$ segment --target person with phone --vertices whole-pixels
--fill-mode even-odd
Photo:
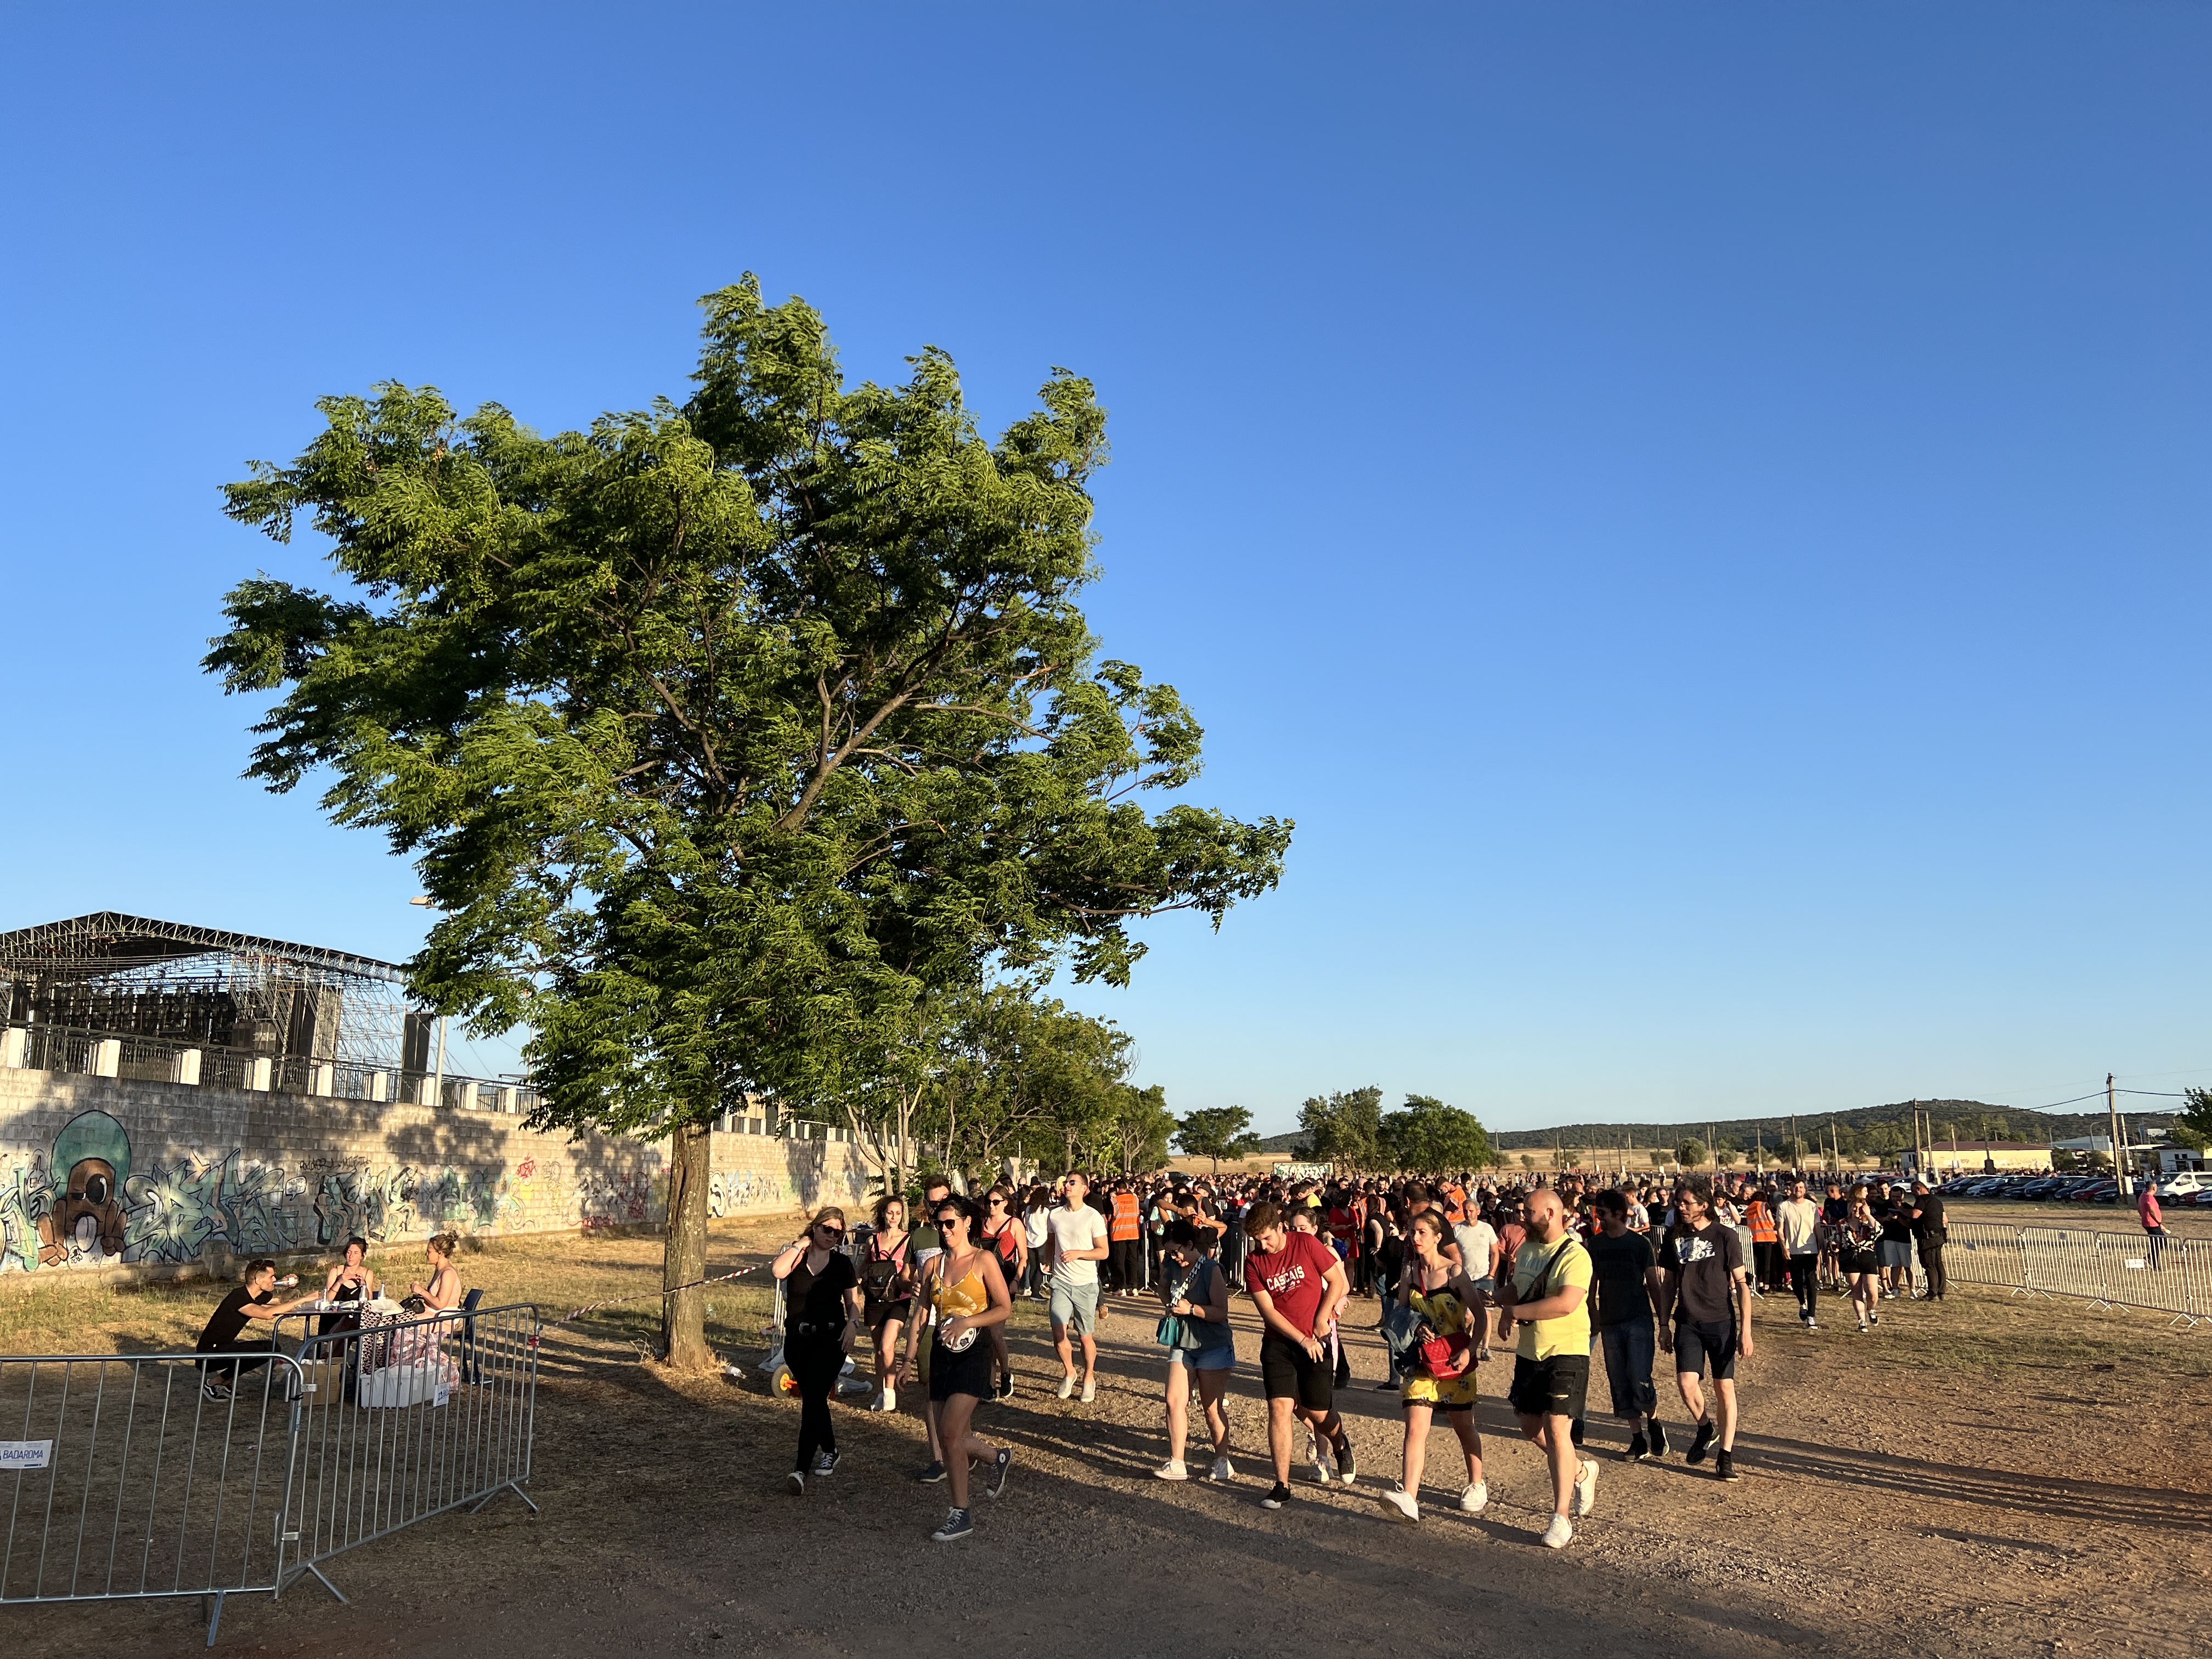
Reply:
[[[1012,1456],[1012,1449],[991,1446],[971,1431],[976,1406],[993,1395],[994,1355],[987,1334],[1011,1315],[1011,1299],[996,1252],[979,1245],[980,1211],[971,1199],[948,1192],[930,1207],[942,1247],[925,1267],[921,1296],[934,1310],[936,1322],[929,1363],[928,1395],[938,1413],[939,1443],[951,1487],[952,1504],[945,1523],[930,1536],[936,1542],[957,1541],[973,1533],[969,1474],[971,1462],[982,1461],[993,1469],[985,1493],[995,1498],[1004,1491]],[[909,1323],[906,1352],[899,1367],[898,1387],[905,1386],[921,1322]]]
[[[1466,1458],[1467,1480],[1457,1502],[1462,1512],[1478,1515],[1489,1503],[1480,1438],[1474,1416],[1479,1394],[1476,1334],[1486,1325],[1488,1297],[1443,1250],[1447,1223],[1437,1211],[1425,1209],[1413,1218],[1410,1260],[1396,1291],[1399,1305],[1418,1315],[1434,1340],[1408,1352],[1413,1364],[1401,1389],[1405,1431],[1400,1485],[1382,1494],[1382,1501],[1408,1522],[1419,1522],[1419,1498],[1428,1437],[1437,1410],[1444,1412]],[[1425,1348],[1438,1357],[1425,1359]]]

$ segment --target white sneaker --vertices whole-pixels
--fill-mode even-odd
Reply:
[[[1073,1397],[1078,1380],[1074,1375],[1071,1374],[1065,1376],[1058,1390],[1058,1398],[1062,1401],[1066,1401]]]
[[[1218,1455],[1213,1462],[1208,1478],[1212,1481],[1226,1483],[1234,1480],[1235,1473],[1230,1460],[1224,1455]]]
[[[1553,1549],[1564,1548],[1574,1537],[1574,1529],[1566,1516],[1555,1513],[1541,1538],[1544,1547]]]
[[[1085,1378],[1081,1391],[1081,1399],[1084,1403],[1093,1403],[1096,1398],[1096,1382],[1094,1378]]]
[[[1409,1522],[1418,1522],[1419,1517],[1418,1502],[1413,1494],[1405,1492],[1401,1486],[1382,1490],[1380,1495],[1383,1502],[1393,1509],[1396,1514]]]
[[[1571,1513],[1577,1518],[1588,1515],[1594,1505],[1598,1469],[1594,1462],[1584,1461],[1582,1464],[1574,1485],[1571,1504]]]
[[[1164,1462],[1153,1472],[1156,1478],[1171,1481],[1185,1481],[1188,1477],[1186,1464],[1181,1461],[1170,1459]]]
[[[1463,1513],[1480,1514],[1488,1506],[1489,1498],[1486,1482],[1479,1481],[1464,1487],[1457,1505]]]
[[[1327,1454],[1316,1451],[1313,1458],[1314,1478],[1317,1484],[1327,1485],[1331,1483],[1333,1470],[1331,1461]]]

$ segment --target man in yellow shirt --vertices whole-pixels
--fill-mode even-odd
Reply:
[[[1556,1509],[1541,1541],[1548,1547],[1563,1548],[1574,1536],[1570,1516],[1579,1518],[1593,1506],[1597,1472],[1595,1463],[1582,1459],[1571,1439],[1572,1423],[1583,1414],[1589,1377],[1591,1334],[1588,1298],[1593,1265],[1581,1242],[1567,1226],[1559,1195],[1552,1188],[1538,1188],[1524,1200],[1523,1217],[1528,1236],[1516,1254],[1509,1283],[1499,1287],[1501,1342],[1520,1326],[1514,1376],[1508,1399],[1526,1436],[1545,1450],[1553,1476]]]

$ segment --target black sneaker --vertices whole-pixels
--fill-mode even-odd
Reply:
[[[204,1381],[200,1393],[204,1400],[216,1402],[224,1402],[231,1400],[231,1390],[226,1384],[212,1379]]]
[[[1735,1468],[1732,1450],[1723,1449],[1717,1451],[1715,1455],[1715,1474],[1719,1480],[1726,1482],[1735,1482],[1741,1479]]]
[[[1337,1477],[1348,1485],[1356,1480],[1358,1471],[1355,1454],[1346,1431],[1340,1427],[1331,1441],[1335,1459]]]
[[[1650,1455],[1649,1443],[1646,1435],[1641,1431],[1632,1436],[1626,1455],[1626,1461],[1642,1462],[1647,1460]]]
[[[1000,1495],[1006,1486],[1012,1459],[1012,1448],[1002,1448],[995,1454],[991,1477],[986,1487],[986,1496],[994,1498]]]
[[[997,1386],[995,1397],[999,1400],[1003,1401],[1012,1397],[1013,1391],[1012,1381],[1010,1375],[1001,1378]]]
[[[1693,1440],[1686,1455],[1687,1462],[1692,1465],[1702,1464],[1717,1437],[1717,1431],[1712,1423],[1708,1419],[1698,1422]]]
[[[1290,1501],[1292,1494],[1291,1487],[1286,1483],[1276,1482],[1268,1493],[1261,1501],[1261,1508],[1271,1510],[1280,1510]]]
[[[925,1484],[933,1484],[944,1481],[947,1477],[946,1466],[940,1461],[932,1461],[918,1474],[916,1478],[919,1482]]]
[[[1584,1444],[1585,1419],[1577,1418],[1571,1422],[1571,1441],[1574,1446],[1579,1448]]]
[[[1650,1444],[1651,1455],[1654,1460],[1662,1459],[1668,1455],[1670,1449],[1666,1432],[1662,1423],[1655,1418],[1650,1422]]]

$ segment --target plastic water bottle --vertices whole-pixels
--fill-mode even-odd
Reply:
[[[299,1274],[295,1273],[280,1279],[275,1282],[279,1288],[295,1288],[300,1283]]]

